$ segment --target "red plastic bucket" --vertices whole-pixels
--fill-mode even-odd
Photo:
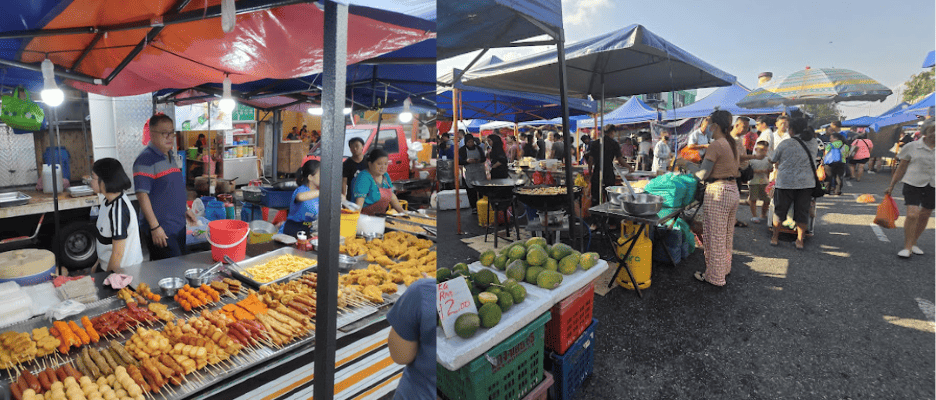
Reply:
[[[223,261],[224,256],[226,255],[236,262],[245,259],[246,249],[246,240],[249,234],[249,223],[238,220],[223,219],[209,222],[209,230],[208,241],[211,245],[211,252],[213,261]]]

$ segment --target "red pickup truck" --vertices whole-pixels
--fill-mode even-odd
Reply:
[[[364,151],[365,155],[373,149],[381,149],[389,154],[388,174],[393,182],[410,179],[410,166],[407,141],[402,126],[396,125],[381,125],[378,134],[376,125],[359,125],[346,127],[344,143],[343,161],[352,155],[348,144],[349,140],[356,137],[365,141]],[[303,164],[309,160],[320,160],[321,150],[321,143],[314,146],[307,157],[303,158]]]

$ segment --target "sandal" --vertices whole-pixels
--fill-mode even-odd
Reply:
[[[795,246],[797,250],[803,250],[804,248],[804,242],[802,241],[797,240],[795,243]]]
[[[778,246],[779,242],[778,243],[778,239],[771,238],[770,245],[773,246]]]
[[[695,271],[693,275],[695,279],[701,282],[707,283],[713,286],[719,287],[716,285],[710,282],[705,279],[703,273],[700,271]]]
[[[739,220],[736,220],[736,222],[734,226],[737,227],[745,228],[749,226],[744,222]]]

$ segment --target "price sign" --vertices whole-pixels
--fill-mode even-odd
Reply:
[[[437,285],[437,309],[443,330],[447,339],[455,335],[454,326],[456,320],[461,314],[468,313],[477,313],[477,309],[466,280],[463,275]]]

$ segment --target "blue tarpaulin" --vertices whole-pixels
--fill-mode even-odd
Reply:
[[[557,33],[562,29],[562,7],[561,0],[473,0],[469,1],[437,1],[438,23],[438,58],[441,60],[484,48],[504,47],[514,42],[544,34],[543,29],[530,20],[540,22]]]
[[[629,124],[641,123],[656,120],[658,119],[658,113],[636,96],[632,96],[627,102],[616,109],[604,115],[604,119],[603,123],[606,125]],[[595,123],[594,119],[583,121],[578,126],[585,128],[590,128],[594,127]],[[602,123],[600,116],[597,123]]]
[[[927,55],[923,63],[922,68],[928,68],[933,67],[936,63],[936,51],[930,51]]]
[[[736,81],[733,85],[716,89],[714,92],[694,103],[687,106],[667,111],[664,120],[670,120],[705,117],[712,113],[716,108],[728,111],[736,116],[741,115],[748,116],[753,115],[778,114],[783,112],[783,107],[763,108],[758,108],[750,109],[741,107],[735,104],[752,91]]]

